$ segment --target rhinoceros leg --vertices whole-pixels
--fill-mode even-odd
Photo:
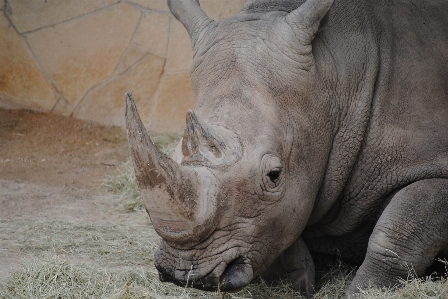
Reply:
[[[448,179],[429,179],[416,182],[404,188],[397,192],[379,219],[369,240],[367,253],[364,261],[358,270],[355,277],[347,291],[347,297],[351,298],[362,289],[370,287],[393,287],[399,283],[398,279],[407,277],[410,271],[419,276],[424,275],[425,271],[432,263],[434,258],[439,254],[448,254]]]
[[[263,276],[263,278],[269,281],[274,281],[280,278],[291,280],[290,281],[294,289],[299,291],[308,298],[311,298],[314,292],[315,278],[315,267],[311,255],[302,239],[300,237],[276,259],[271,267],[267,270]]]

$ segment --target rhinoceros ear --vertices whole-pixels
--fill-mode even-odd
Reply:
[[[192,42],[193,48],[200,34],[208,25],[214,21],[207,16],[201,8],[198,0],[168,0],[168,5],[171,12],[186,28],[190,36]]]
[[[316,33],[318,32],[321,22],[328,12],[334,1],[335,0],[308,0],[286,16],[286,21],[296,33],[298,33],[300,37],[300,41],[302,45],[306,46],[310,45]]]

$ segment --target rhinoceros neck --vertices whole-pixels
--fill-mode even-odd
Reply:
[[[316,61],[316,66],[326,86],[330,86],[331,94],[332,115],[335,124],[333,128],[333,140],[325,172],[325,176],[319,190],[309,224],[312,225],[318,222],[328,214],[335,206],[344,189],[350,180],[354,168],[363,149],[367,133],[371,120],[372,107],[377,90],[377,83],[380,72],[380,54],[378,38],[373,20],[366,7],[344,1],[337,1],[329,17],[328,24],[317,36],[313,45],[313,51]],[[338,20],[332,18],[341,14],[345,16],[343,24]],[[352,7],[346,13],[347,5]]]
[[[342,236],[353,232],[366,224],[363,219],[375,220],[390,194],[415,181],[439,177],[448,177],[447,157],[448,137],[445,124],[448,117],[446,106],[447,81],[441,83],[436,75],[446,78],[448,74],[446,67],[447,57],[443,53],[448,39],[435,41],[427,38],[448,23],[443,11],[422,2],[418,4],[418,13],[410,13],[416,3],[400,2],[389,4],[384,1],[365,1],[369,10],[366,17],[359,15],[358,20],[369,20],[358,25],[358,31],[334,28],[329,20],[329,25],[335,36],[322,31],[323,50],[317,53],[328,60],[330,51],[336,68],[336,75],[341,83],[333,81],[336,98],[346,99],[341,105],[342,117],[339,121],[323,183],[321,187],[310,222],[327,234],[334,236]],[[344,70],[342,61],[350,63],[350,59],[343,59],[348,55],[354,59],[353,66],[368,66],[360,72],[350,66]],[[362,42],[353,46],[343,47],[357,39]],[[364,51],[366,55],[355,56]],[[359,83],[352,80],[360,77]],[[349,72],[347,78],[342,75]]]

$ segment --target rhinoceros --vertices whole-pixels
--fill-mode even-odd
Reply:
[[[243,288],[259,275],[288,277],[294,287],[310,295],[314,284],[313,253],[333,255],[360,265],[346,293],[349,297],[368,287],[391,287],[407,276],[410,267],[421,277],[437,256],[448,256],[448,3],[444,0],[305,0],[253,0],[246,3],[237,15],[220,21],[211,20],[202,10],[197,0],[168,0],[170,10],[189,32],[194,57],[189,71],[196,105],[186,113],[186,130],[173,158],[168,157],[155,147],[141,121],[130,92],[126,96],[126,125],[135,172],[145,206],[156,232],[163,238],[155,254],[155,264],[162,280],[206,290],[234,291]]]

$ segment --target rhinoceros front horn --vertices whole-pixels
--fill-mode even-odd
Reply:
[[[126,95],[126,130],[136,177],[144,205],[150,217],[156,231],[165,241],[179,246],[198,243],[207,237],[215,228],[216,202],[216,181],[212,173],[205,167],[182,166],[167,156],[154,145],[140,118],[134,101],[129,90]]]

